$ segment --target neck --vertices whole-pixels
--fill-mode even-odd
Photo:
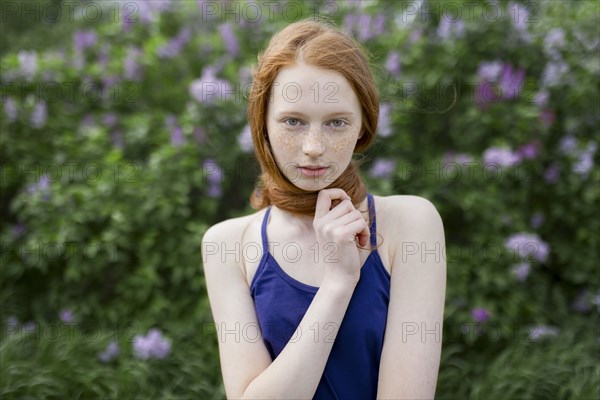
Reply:
[[[294,213],[281,209],[274,205],[272,207],[272,214],[274,210],[278,218],[285,221],[289,228],[305,233],[314,233],[313,220],[314,222],[314,216],[310,216]]]
[[[287,226],[293,230],[297,231],[301,234],[314,234],[314,229],[313,224],[314,220],[314,216],[311,216],[290,212],[273,205],[271,213],[275,212],[278,219],[285,221]],[[368,205],[368,200],[366,197],[360,204],[355,206],[358,210],[362,212],[367,223],[369,222]],[[332,208],[336,206],[333,204]]]

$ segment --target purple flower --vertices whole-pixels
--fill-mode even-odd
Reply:
[[[392,103],[381,103],[379,112],[378,121],[378,127],[377,131],[380,136],[384,137],[388,137],[392,135],[391,121]]]
[[[578,158],[576,162],[573,166],[573,172],[574,172],[581,176],[587,176],[592,168],[594,163],[593,160],[593,156],[596,150],[597,146],[595,142],[590,142],[587,148],[578,154]]]
[[[80,52],[84,51],[87,47],[93,47],[97,42],[97,36],[95,32],[88,30],[75,31],[73,35],[74,47],[76,52]]]
[[[542,73],[542,86],[547,88],[548,87],[552,87],[557,85],[560,83],[560,79],[569,72],[570,68],[565,62],[561,61],[552,61],[547,63],[543,72]]]
[[[222,170],[218,164],[214,160],[209,158],[204,161],[203,166],[203,173],[205,173],[207,179],[210,184],[220,184],[223,179],[223,174]]]
[[[250,126],[246,124],[243,129],[241,133],[238,137],[238,143],[243,152],[247,153],[252,151],[253,147],[253,143]]]
[[[98,55],[98,62],[101,66],[105,70],[108,66],[110,50],[110,44],[104,44],[101,49]]]
[[[494,82],[489,82],[485,80],[480,81],[476,88],[475,97],[475,101],[478,107],[483,110],[483,109],[487,108],[489,103],[492,103],[501,99],[501,96],[498,94],[499,90],[498,85]]]
[[[113,145],[114,146],[122,150],[124,147],[124,142],[123,137],[120,131],[119,130],[115,130],[111,132],[111,141]]]
[[[590,293],[588,289],[583,289],[578,295],[575,300],[571,304],[571,309],[576,312],[583,313],[590,311],[591,305],[588,299],[590,297],[589,294]]]
[[[129,47],[127,50],[127,54],[124,63],[124,75],[125,79],[139,81],[141,78],[141,69],[139,61],[142,55],[142,50],[138,48],[134,47]]]
[[[551,59],[557,60],[561,58],[559,50],[565,45],[565,31],[561,28],[554,28],[548,32],[544,40],[544,51],[547,56]]]
[[[19,75],[25,78],[26,80],[31,81],[37,73],[38,67],[38,61],[37,52],[34,50],[28,51],[24,50],[20,50],[17,55],[19,63]]]
[[[354,30],[356,25],[358,21],[358,16],[350,13],[345,15],[343,25],[345,31],[349,33],[350,33]]]
[[[475,308],[471,310],[471,317],[477,322],[481,323],[486,321],[490,318],[490,314],[487,309],[483,308]]]
[[[11,229],[11,237],[12,239],[16,239],[23,235],[26,231],[27,230],[25,225],[21,223],[16,223],[18,224],[13,225]]]
[[[189,91],[192,97],[201,103],[213,103],[218,100],[222,101],[226,100],[227,96],[232,94],[233,91],[229,82],[225,80],[216,77],[216,67],[207,67],[203,72],[203,74],[200,79],[196,79],[190,84]]]
[[[395,77],[397,77],[400,75],[401,67],[400,55],[397,51],[393,51],[389,53],[385,63],[385,67],[387,71]]]
[[[503,68],[503,64],[499,61],[495,61],[491,62],[483,62],[479,64],[478,71],[478,75],[481,81],[486,80],[484,81],[493,82],[498,79]]]
[[[221,183],[223,179],[223,171],[219,166],[214,160],[209,158],[204,161],[202,169],[204,175],[203,177],[207,178],[209,185],[207,193],[208,197],[216,198],[221,197],[222,194]]]
[[[440,22],[437,31],[437,35],[442,39],[450,39],[463,36],[465,31],[465,25],[462,19],[449,18],[449,17],[442,14]]]
[[[4,111],[6,115],[8,122],[14,122],[17,118],[18,113],[16,105],[12,97],[7,97],[5,102],[4,103]]]
[[[522,89],[525,78],[525,71],[523,68],[515,69],[509,64],[503,64],[497,61],[492,62],[484,62],[480,64],[478,69],[479,83],[476,89],[475,98],[477,105],[481,108],[485,108],[487,104],[501,99],[507,100],[516,98]],[[499,93],[494,89],[498,89]]]
[[[530,222],[531,226],[533,229],[537,229],[544,223],[545,219],[544,214],[540,212],[537,212],[532,215]]]
[[[522,89],[524,84],[525,76],[525,68],[515,69],[510,65],[506,63],[503,68],[499,82],[499,85],[501,89],[503,98],[506,99],[512,99],[516,98]]]
[[[17,318],[13,315],[14,316],[9,316],[5,321],[7,327],[13,328],[17,328],[19,324],[19,322]]]
[[[483,155],[484,162],[486,165],[491,164],[497,165],[501,167],[510,167],[515,165],[520,162],[520,157],[508,148],[491,147],[486,150]]]
[[[32,195],[39,192],[44,192],[48,190],[50,186],[50,180],[47,176],[46,174],[43,174],[37,182],[29,185],[28,184],[27,189],[28,193],[32,194]]]
[[[514,153],[522,159],[534,159],[538,156],[540,144],[538,143],[540,142],[532,141],[518,148]]]
[[[421,27],[415,29],[410,33],[409,40],[408,38],[409,45],[413,45],[414,44],[422,37],[423,33],[423,31]]]
[[[512,16],[511,21],[516,31],[518,32],[521,39],[527,42],[531,42],[531,37],[528,31],[527,22],[528,17],[532,12],[524,5],[519,3],[515,3],[511,1],[508,6],[509,14]]]
[[[171,4],[170,0],[152,0],[150,1],[134,0],[137,6],[135,11],[139,10],[139,19],[142,23],[147,24],[156,22],[157,17],[160,13],[169,9]],[[129,21],[124,17],[124,22],[132,23],[137,18],[137,12],[129,18],[133,21]]]
[[[545,128],[547,128],[551,126],[555,120],[555,115],[553,111],[548,109],[544,110],[540,113],[540,120],[542,124]]]
[[[359,14],[357,23],[358,27],[358,39],[362,42],[372,39],[375,35],[373,33],[372,27],[371,16],[367,14]]]
[[[381,13],[375,16],[363,13],[357,14],[346,14],[344,21],[344,29],[350,33],[356,33],[359,41],[364,42],[383,34],[385,30],[385,15]]]
[[[548,167],[544,173],[544,178],[547,183],[556,183],[558,180],[560,176],[560,168],[558,164],[554,163]]]
[[[105,350],[99,354],[99,360],[105,363],[110,361],[118,357],[119,353],[119,346],[116,342],[112,341],[107,345],[107,346]]]
[[[109,128],[111,128],[115,126],[118,120],[117,115],[113,112],[106,112],[102,117],[102,122]]]
[[[573,167],[573,171],[579,175],[584,176],[588,175],[593,166],[593,161],[592,154],[586,152],[582,152],[579,157],[577,161]]]
[[[184,28],[177,36],[173,38],[165,45],[158,49],[158,56],[161,58],[174,58],[180,54],[184,46],[188,43],[191,38],[191,32],[189,28]]]
[[[252,71],[246,66],[242,66],[239,70],[239,80],[242,85],[246,88],[252,81]]]
[[[113,96],[115,85],[116,85],[121,81],[121,77],[120,76],[111,74],[112,75],[103,76],[102,81],[102,98],[108,99],[112,94]]]
[[[373,164],[369,174],[373,178],[389,178],[391,174],[395,171],[396,167],[396,161],[393,159],[389,159],[377,158]]]
[[[573,135],[569,134],[570,135],[563,136],[559,144],[559,148],[561,152],[561,153],[571,155],[576,155],[576,150],[578,146],[578,142],[577,140]]]
[[[36,331],[37,329],[37,323],[33,321],[29,321],[27,322],[21,326],[22,331],[23,331],[26,333],[32,333]]]
[[[533,327],[529,334],[529,336],[532,340],[536,341],[544,337],[549,336],[556,336],[559,332],[560,331],[557,327],[551,326],[542,325],[538,325]]]
[[[171,347],[171,341],[163,337],[159,329],[149,329],[147,336],[136,335],[134,338],[133,350],[136,357],[144,360],[151,358],[163,359],[170,353]]]
[[[208,193],[207,191],[207,196],[214,198],[218,198],[221,197],[222,193],[222,190],[220,185],[218,184],[212,184],[212,182],[209,186]]]
[[[523,282],[526,280],[530,272],[530,267],[531,267],[530,263],[525,262],[523,263],[516,264],[512,266],[511,270],[514,275],[516,275],[518,281]]]
[[[72,310],[68,309],[64,309],[60,311],[59,316],[61,321],[66,324],[74,322],[75,318],[74,314],[73,314]]]
[[[537,106],[542,107],[546,106],[547,103],[550,95],[547,89],[543,89],[536,93],[534,97],[534,102]]]
[[[167,127],[171,132],[171,144],[176,147],[183,145],[185,141],[183,131],[180,125],[179,125],[174,115],[168,114],[165,118],[165,123]]]
[[[239,52],[239,44],[236,36],[233,29],[232,25],[229,23],[220,24],[218,29],[222,40],[228,53],[232,58],[237,56]]]
[[[374,36],[378,36],[384,34],[385,32],[385,14],[381,13],[379,13],[371,20],[372,26],[372,33]]]
[[[182,126],[177,125],[172,129],[171,134],[171,144],[176,147],[178,147],[184,144],[185,142],[183,131],[181,127]]]
[[[536,234],[533,234],[522,232],[509,236],[504,243],[506,248],[516,253],[522,260],[526,260],[531,256],[535,259],[541,262],[546,261],[550,251],[549,245]]]

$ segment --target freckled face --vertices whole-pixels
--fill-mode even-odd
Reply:
[[[358,98],[347,80],[338,72],[300,63],[283,68],[279,72],[274,81],[270,101],[267,108],[267,127],[268,135],[275,159],[281,172],[297,187],[310,191],[318,191],[330,185],[341,175],[350,163],[357,140],[361,137],[362,113]],[[315,166],[327,168],[318,172],[303,169],[302,166]]]

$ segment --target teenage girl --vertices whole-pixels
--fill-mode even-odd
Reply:
[[[379,113],[379,98],[364,50],[349,36],[328,23],[303,20],[289,25],[273,36],[267,48],[259,55],[249,99],[248,116],[256,156],[262,172],[250,203],[257,213],[227,220],[210,227],[202,239],[204,273],[213,317],[216,326],[224,386],[228,399],[429,399],[434,398],[440,360],[446,280],[444,228],[439,214],[429,200],[409,195],[376,196],[366,192],[354,154],[365,151],[374,141]]]

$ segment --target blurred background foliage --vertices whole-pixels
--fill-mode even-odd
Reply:
[[[225,219],[253,212],[247,202],[258,173],[246,119],[246,94],[257,55],[273,33],[297,19],[329,17],[353,35],[369,51],[382,101],[377,142],[363,157],[363,175],[370,192],[379,195],[407,194],[427,197],[437,206],[445,223],[448,282],[442,357],[436,398],[596,398],[600,397],[599,274],[599,171],[598,167],[599,85],[599,7],[596,1],[482,1],[478,2],[332,1],[219,2],[183,0],[94,2],[2,1],[1,70],[2,82],[0,236],[2,246],[1,289],[0,392],[4,398],[190,398],[224,398],[217,347],[202,271],[200,240],[208,227]]]

